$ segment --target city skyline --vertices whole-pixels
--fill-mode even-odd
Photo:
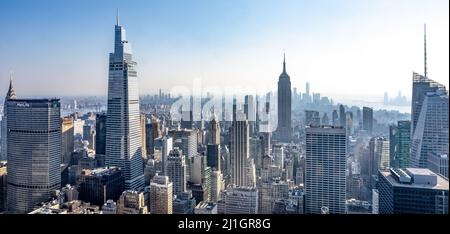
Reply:
[[[331,7],[320,9],[321,2],[312,3],[289,1],[254,4],[250,1],[231,1],[215,2],[195,1],[189,4],[176,1],[166,2],[139,2],[131,5],[113,1],[109,4],[80,2],[75,4],[44,1],[39,4],[28,2],[19,8],[17,4],[6,1],[0,12],[0,28],[5,34],[0,56],[0,80],[4,84],[5,93],[11,70],[19,96],[106,95],[107,87],[107,63],[104,54],[110,52],[111,33],[104,29],[114,24],[114,13],[116,8],[120,8],[122,21],[127,28],[136,52],[135,59],[139,64],[140,94],[155,93],[160,88],[169,91],[173,86],[180,85],[191,87],[193,78],[201,78],[204,85],[223,85],[238,84],[244,86],[252,85],[256,79],[263,88],[273,90],[276,85],[284,50],[293,87],[304,93],[304,83],[310,81],[313,91],[331,95],[347,94],[356,95],[362,94],[382,96],[385,91],[391,94],[399,91],[410,98],[411,75],[413,71],[423,74],[423,23],[427,24],[428,73],[431,78],[448,86],[448,1],[397,1],[358,2],[326,1]],[[329,40],[329,34],[334,35],[334,40]],[[385,82],[393,84],[387,88]],[[70,87],[84,87],[77,90]],[[271,14],[265,17],[269,9]]]
[[[102,0],[93,3],[82,20],[70,14],[87,7],[83,1],[68,11],[72,3],[64,4],[43,0],[32,13],[41,11],[40,7],[50,6],[39,20],[52,19],[50,24],[63,25],[64,31],[45,27],[33,28],[34,36],[44,34],[57,40],[56,45],[44,43],[38,38],[21,38],[19,28],[16,36],[21,39],[7,51],[27,40],[33,41],[34,48],[20,47],[31,55],[20,61],[29,66],[20,70],[39,80],[39,86],[30,80],[24,90],[10,72],[0,123],[0,214],[317,214],[448,214],[449,96],[446,84],[432,75],[427,24],[422,24],[421,47],[422,59],[416,59],[415,51],[387,45],[385,39],[394,44],[407,35],[408,27],[420,23],[404,21],[402,30],[389,33],[390,39],[380,32],[389,32],[398,22],[389,15],[399,3],[403,3],[403,21],[420,1],[372,2],[366,0],[347,5],[341,0],[329,0],[324,8],[297,18],[290,15],[302,7],[313,9],[317,3],[279,2],[270,10],[271,2],[249,4],[254,0],[211,2],[192,0],[182,12],[183,4],[151,2],[111,2],[124,7],[132,25],[140,25],[138,18],[151,6],[174,9],[170,14],[156,13],[162,19],[174,13],[177,17],[157,24],[177,25],[184,16],[203,10],[209,14],[188,19],[175,35],[186,35],[179,40],[165,40],[160,38],[171,34],[130,33],[118,7],[114,9],[114,26],[102,25],[109,17],[102,18],[103,10],[111,8],[98,5]],[[271,77],[270,65],[263,62],[281,43],[294,43],[296,37],[303,47],[301,36],[311,36],[306,53],[312,60],[305,63],[294,54],[292,62],[285,48],[275,76]],[[146,73],[163,74],[167,61],[182,54],[192,56],[181,65],[174,59],[169,72],[182,76],[212,70],[215,78],[207,81],[199,79],[173,80],[167,77],[148,82]],[[78,31],[68,18],[83,24],[109,27],[109,47],[96,36],[82,48],[76,48],[84,39],[104,32]],[[304,71],[303,75],[320,74],[328,79],[317,88],[312,81],[304,80],[304,90],[295,83],[302,79],[297,70],[304,65],[321,69]],[[155,40],[154,58],[160,54],[164,57],[149,64],[144,55],[150,47],[131,47],[152,35]],[[106,70],[107,94],[103,96],[93,76],[98,69]],[[360,99],[340,99],[322,90],[328,87],[351,96],[364,91]],[[229,219],[230,225],[242,228],[243,221],[250,223],[245,228],[259,229],[257,219]],[[340,21],[339,25],[353,25],[349,32],[325,23],[336,20],[337,15],[346,19],[361,19],[351,23]],[[296,22],[322,15],[324,18],[301,30],[295,29]],[[239,51],[230,42],[250,42],[254,38],[260,38],[232,58],[225,57]],[[389,90],[383,90],[383,102],[371,99],[379,89],[396,89],[398,96],[389,98]],[[328,35],[326,41],[307,33],[313,30],[335,32]],[[382,6],[386,13],[376,22],[366,22],[377,10]],[[408,71],[410,82],[390,77],[403,70]],[[405,69],[414,61],[421,61],[422,71]],[[258,50],[257,57],[250,59],[254,48],[268,42],[270,47]],[[97,56],[98,45],[110,48],[102,59]],[[250,74],[254,71],[253,62],[259,66],[260,80],[256,81]],[[212,53],[217,60],[197,60],[197,56]],[[166,54],[159,50],[174,42],[178,45]],[[41,79],[42,72],[59,75],[62,86],[50,75]],[[387,29],[372,30],[383,22],[393,22]],[[262,35],[273,31],[289,33],[267,38]],[[404,48],[411,47],[416,37],[409,35],[414,39],[403,41]],[[23,53],[19,51],[6,60],[14,62]],[[405,95],[404,86],[411,87],[411,102]],[[155,27],[153,32],[168,32],[170,27]],[[159,94],[149,96],[144,89],[155,88]],[[97,20],[93,20],[89,12],[99,8]],[[263,25],[270,26],[255,36],[253,32]],[[30,92],[44,92],[45,98],[34,96]],[[97,61],[106,60],[107,53],[109,62],[106,68]],[[239,74],[238,79],[226,78],[228,74]],[[258,15],[266,10],[272,13],[269,17]],[[93,89],[95,96],[81,96]],[[68,90],[75,90],[80,93],[73,97]],[[188,223],[180,220],[178,228]],[[21,22],[20,16],[14,14],[14,19]],[[294,27],[283,25],[288,20]],[[224,20],[230,13],[234,18]],[[384,65],[380,70],[371,68]],[[146,15],[145,20],[156,16]]]

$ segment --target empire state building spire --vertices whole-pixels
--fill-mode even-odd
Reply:
[[[292,94],[290,78],[286,71],[286,66],[285,53],[283,59],[283,73],[279,76],[277,97],[278,99],[278,115],[277,136],[278,140],[285,143],[290,142],[292,135],[291,103]]]

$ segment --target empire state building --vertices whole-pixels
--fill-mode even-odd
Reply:
[[[139,190],[143,188],[145,183],[144,178],[142,155],[140,116],[139,104],[138,83],[136,68],[137,63],[132,60],[131,44],[126,40],[125,29],[119,23],[119,18],[117,13],[117,22],[115,26],[115,36],[114,53],[110,53],[109,58],[109,70],[108,93],[106,131],[106,165],[119,167],[122,171],[125,179],[125,190]]]
[[[279,141],[284,142],[290,142],[292,136],[291,117],[291,85],[290,78],[286,71],[286,66],[285,57],[284,55],[283,65],[283,69],[282,73],[279,77],[278,86],[278,122],[276,134]]]

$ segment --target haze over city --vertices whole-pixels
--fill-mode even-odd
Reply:
[[[177,214],[172,216],[146,218],[144,226],[127,223],[126,228],[160,226],[167,232],[189,230],[265,230],[291,225],[295,230],[308,229],[297,219],[293,221],[274,215],[349,214],[359,215],[432,214],[448,214],[449,103],[448,82],[448,1],[331,0],[305,1],[207,0],[177,1],[55,1],[43,0],[37,3],[33,1],[8,1],[1,5],[0,87],[8,87],[0,103],[0,215],[25,214],[134,214],[138,215]],[[346,231],[357,229],[353,222],[318,226],[344,226]],[[71,221],[59,221],[46,225],[38,221],[29,225],[55,228],[56,223],[66,224]],[[85,226],[116,226],[113,220]],[[253,215],[243,218],[211,215]],[[357,230],[361,233],[374,225],[368,224]],[[438,226],[421,221],[422,227]],[[408,217],[408,226],[415,222]],[[192,219],[192,214],[204,215]],[[396,226],[402,226],[394,216]],[[433,216],[434,223],[442,223]]]
[[[413,71],[423,73],[423,25],[427,23],[428,76],[448,87],[448,39],[448,1],[442,0],[424,1],[282,1],[188,1],[135,1],[131,4],[123,1],[27,1],[5,0],[0,9],[0,28],[2,35],[0,46],[0,92],[5,94],[11,70],[19,96],[107,95],[107,54],[112,51],[113,38],[110,28],[114,25],[116,8],[120,9],[121,22],[127,29],[127,38],[132,41],[134,54],[139,67],[139,84],[140,94],[156,93],[160,88],[166,91],[177,85],[185,85],[191,89],[193,78],[200,78],[203,85],[231,86],[236,85],[256,87],[271,90],[275,89],[283,58],[283,51],[286,51],[287,69],[291,77],[292,85],[303,92],[305,82],[311,82],[311,90],[331,96],[373,96],[382,98],[384,91],[393,96],[399,91],[410,99]]]

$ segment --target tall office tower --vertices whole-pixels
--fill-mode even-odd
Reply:
[[[136,67],[137,63],[132,60],[131,46],[126,37],[125,29],[119,25],[119,18],[117,15],[117,21],[115,27],[115,42],[114,53],[110,53],[109,60],[108,102],[107,107],[106,152],[106,166],[115,166],[121,168],[125,179],[125,189],[130,190],[141,190],[144,186],[144,177],[142,157],[142,148],[140,116],[139,105],[138,82]]]
[[[344,128],[338,127],[323,126],[321,127],[306,127],[306,171],[305,175],[306,213],[320,214],[322,208],[327,207],[330,213],[345,213],[346,185],[346,132]]]
[[[378,190],[379,194],[379,214],[448,214],[448,198],[449,184],[448,180],[434,173],[428,169],[414,168],[408,168],[404,169],[391,169],[388,171],[380,171],[379,174]]]
[[[147,155],[146,138],[146,118],[144,113],[140,113],[140,118],[141,136],[142,158],[145,159],[147,159]]]
[[[332,126],[338,126],[339,124],[339,119],[337,110],[333,110],[332,115]]]
[[[385,92],[384,95],[383,101],[384,105],[389,105],[389,99],[388,92]]]
[[[208,144],[215,145],[220,145],[220,132],[221,134],[220,124],[218,120],[217,122],[215,118],[210,121],[208,131]]]
[[[132,190],[127,190],[122,193],[122,194],[117,202],[117,214],[148,214],[148,208],[145,204],[144,192],[139,192]]]
[[[415,131],[422,111],[422,107],[427,93],[433,93],[439,90],[440,91],[445,93],[447,92],[445,86],[426,77],[418,74],[413,72],[413,86],[412,95],[411,118],[411,131],[412,137],[415,133]]]
[[[355,121],[358,126],[358,129],[361,129],[362,127],[363,122],[362,117],[362,113],[360,108],[358,107],[356,111],[356,121]]]
[[[345,126],[347,133],[347,135],[352,135],[354,133],[353,122],[353,112],[349,111],[348,110],[345,114],[346,118]]]
[[[62,119],[61,128],[61,138],[62,144],[61,142],[62,150],[61,148],[62,156],[61,163],[67,164],[70,162],[71,156],[74,150],[74,122],[72,117],[71,116],[67,116]]]
[[[292,137],[292,131],[291,110],[292,106],[291,105],[291,85],[290,78],[286,71],[286,66],[285,59],[284,57],[283,64],[283,69],[282,73],[279,77],[278,86],[278,119],[277,132],[278,140],[282,142],[290,142]]]
[[[281,144],[275,144],[274,146],[273,144],[272,152],[274,163],[274,165],[281,169],[284,169],[284,146]]]
[[[288,158],[290,159],[285,160],[285,170],[283,175],[282,178],[287,181],[294,181],[294,159],[292,158]]]
[[[157,173],[158,172],[157,167],[157,161],[151,158],[149,159],[148,159],[144,169],[145,185],[149,185],[151,181],[151,180]]]
[[[85,121],[85,125],[83,125],[83,141],[89,141],[90,135],[92,131],[93,127],[92,125],[87,123],[87,121]]]
[[[206,154],[207,160],[207,165],[212,168],[214,168],[218,170],[221,170],[221,166],[220,162],[221,157],[220,153],[221,149],[220,145],[210,144],[208,144],[207,147],[207,156]]]
[[[446,91],[439,90],[435,92],[430,92],[426,94],[422,104],[421,112],[415,126],[415,131],[411,143],[411,167],[427,168],[427,158],[430,153],[449,153],[449,97]]]
[[[3,115],[1,123],[1,144],[0,161],[5,160],[7,160],[7,101],[11,99],[16,99],[16,94],[12,84],[12,79],[10,76],[10,82],[7,94],[6,93],[4,104]]]
[[[411,138],[410,140],[411,134],[410,135],[411,127],[411,121],[398,121],[397,125],[390,126],[390,131],[389,144],[390,150],[390,167],[397,168],[406,168],[410,166],[410,148]]]
[[[363,107],[363,130],[367,131],[370,134],[372,134],[373,128],[373,109],[368,107]]]
[[[169,178],[166,176],[155,176],[152,181],[150,185],[150,214],[172,214],[173,208],[172,204],[173,194],[173,183],[169,182]]]
[[[369,155],[373,158],[369,159],[373,164],[369,166],[369,169],[373,170],[372,171],[372,175],[377,175],[379,169],[380,170],[389,170],[390,164],[390,145],[389,140],[383,137],[378,137],[376,138],[372,138],[370,142],[369,143],[370,151]]]
[[[81,175],[79,175],[77,181],[77,185],[79,193],[79,199],[86,202],[90,202],[91,204],[101,206],[109,199],[116,201],[118,200],[124,190],[124,179],[122,173],[119,168],[115,167],[110,168],[106,167],[104,168],[98,168],[91,170],[87,169],[82,171]]]
[[[312,125],[316,126],[320,125],[320,120],[319,113],[318,111],[306,110],[305,111],[305,124],[303,125]]]
[[[186,164],[185,157],[182,152],[177,149],[179,148],[174,148],[170,153],[168,158],[167,161],[167,175],[172,183],[173,183],[173,191],[174,195],[181,196],[186,190],[187,179],[186,176]]]
[[[424,30],[424,75],[420,75],[417,73],[413,72],[413,84],[411,108],[411,134],[412,134],[411,138],[412,140],[415,133],[416,126],[422,111],[423,102],[427,93],[431,92],[435,92],[439,90],[446,92],[446,90],[443,85],[428,78],[427,69],[426,31],[426,24]]]
[[[2,213],[7,209],[6,205],[7,193],[7,167],[6,163],[4,163],[0,162],[0,213]]]
[[[211,193],[211,172],[212,174],[211,168],[207,165],[207,161],[205,156],[198,155],[193,157],[192,164],[191,177],[190,175],[191,188],[193,195],[196,199],[197,203],[204,200],[209,202]],[[195,187],[197,189],[192,189]]]
[[[430,153],[428,156],[428,168],[435,173],[440,175],[448,179],[449,167],[449,161],[448,154]]]
[[[146,124],[146,141],[147,153],[149,154],[153,154],[154,152],[154,143],[155,139],[162,137],[161,126],[161,124],[158,118],[152,116],[150,121],[151,122]]]
[[[310,93],[310,84],[311,83],[307,82],[306,81],[305,88],[306,101],[307,103],[311,102]]]
[[[255,136],[250,138],[250,158],[252,158],[254,160],[255,164],[255,168],[258,172],[259,171],[261,167],[261,163],[263,155],[263,149],[262,142],[264,138],[263,134],[258,136]]]
[[[181,121],[180,126],[182,129],[193,129],[193,113],[192,109],[188,111],[182,111]],[[192,96],[191,99],[192,101]]]
[[[376,178],[378,175],[378,165],[377,161],[378,161],[375,155],[376,150],[376,139],[378,138],[373,137],[369,140],[368,149],[368,174],[367,172],[369,179],[369,187],[371,188],[375,188],[376,186],[375,182],[376,182],[377,179]]]
[[[232,183],[237,186],[246,186],[247,182],[246,179],[247,175],[246,170],[246,165],[249,158],[249,128],[247,120],[239,121],[235,119],[232,124],[231,132],[230,145],[231,166],[232,174]]]
[[[7,147],[8,169],[7,184],[8,188],[7,200],[9,213],[27,213],[33,210],[34,206],[40,202],[47,201],[51,196],[51,191],[60,189],[61,177],[61,171],[60,167],[61,159],[61,134],[60,111],[60,104],[59,99],[9,99],[7,102]]]
[[[225,214],[258,214],[258,193],[256,188],[232,186],[228,186],[224,194],[224,200],[223,198],[224,206],[223,210]]]
[[[167,160],[170,154],[170,153],[173,149],[173,138],[165,136],[162,139],[162,145],[160,150],[161,152],[161,156],[162,158],[160,164],[161,162],[161,174],[163,175],[167,175]]]
[[[192,157],[196,155],[197,155],[197,132],[193,130],[187,129],[183,129],[181,130],[169,130],[168,135],[173,138],[173,147],[177,147],[182,150],[183,154],[188,158]]]
[[[246,95],[244,98],[244,112],[249,124],[249,132],[250,136],[253,136],[255,132],[256,117],[255,100],[253,95]]]
[[[327,113],[324,113],[322,117],[321,124],[324,125],[330,125],[330,121],[328,116]]]
[[[182,150],[183,154],[184,156],[185,154],[186,161],[186,165],[187,181],[191,180],[190,179],[191,169],[191,164],[192,158],[198,154],[197,149],[198,144],[197,139],[198,135],[196,130],[188,129],[183,129],[181,130],[169,130],[168,135],[173,138],[173,147],[176,147]]]
[[[210,200],[214,202],[216,202],[220,200],[220,195],[221,193],[224,189],[224,182],[223,175],[220,171],[216,170],[213,170],[211,176],[211,198]]]
[[[106,113],[101,113],[96,115],[96,131],[95,148],[96,154],[106,155],[106,119],[107,118]]]
[[[296,102],[298,97],[298,91],[296,87],[294,87],[293,90],[293,98],[294,102]]]
[[[345,109],[343,105],[341,105],[343,104],[339,105],[339,126],[341,127],[345,127],[346,118]]]

